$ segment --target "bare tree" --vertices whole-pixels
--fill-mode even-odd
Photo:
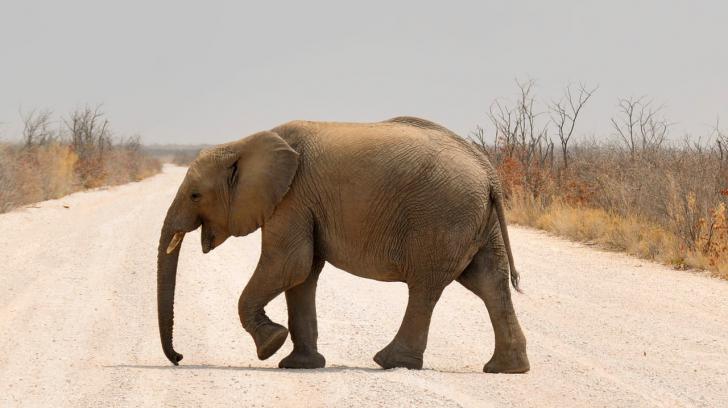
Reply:
[[[717,117],[715,125],[712,131],[716,141],[717,152],[721,163],[728,162],[728,135],[720,127],[720,121]]]
[[[488,143],[485,135],[485,131],[480,125],[476,125],[476,129],[470,134],[470,138],[473,143],[484,153],[488,154]]]
[[[555,124],[561,146],[564,168],[568,168],[568,145],[573,135],[577,119],[582,109],[599,87],[595,87],[589,90],[583,83],[578,85],[576,92],[572,91],[572,86],[569,85],[565,88],[564,95],[560,101],[552,103],[549,107],[551,121]]]
[[[635,158],[637,146],[635,138],[637,137],[637,130],[639,122],[638,111],[644,97],[636,98],[632,97],[620,98],[618,101],[618,107],[619,111],[616,118],[614,117],[610,119],[614,128],[629,151],[632,159]]]
[[[537,163],[542,167],[549,161],[553,164],[553,144],[548,134],[548,121],[541,125],[538,119],[542,113],[535,110],[534,82],[529,80],[524,82],[515,81],[520,91],[513,106],[508,106],[498,99],[491,105],[489,115],[495,129],[495,153],[504,152],[506,158],[512,158],[518,160],[523,168],[524,184],[530,188],[533,193],[537,193],[543,180],[534,174],[532,167]],[[501,160],[497,156],[495,160]]]
[[[553,144],[548,136],[548,122],[542,126],[537,125],[537,119],[542,113],[535,111],[534,83],[530,80],[525,82],[516,82],[519,89],[519,94],[514,107],[505,106],[500,100],[496,100],[491,106],[489,116],[496,130],[495,143],[497,148],[500,143],[506,152],[507,157],[516,157],[523,163],[527,165],[536,154],[540,162],[545,162],[552,148]]]
[[[663,106],[654,107],[651,101],[645,101],[645,96],[637,98],[630,97],[619,99],[618,104],[619,111],[616,117],[611,118],[612,125],[629,151],[631,158],[635,160],[637,153],[653,152],[661,148],[667,137],[669,128],[671,124],[662,116]]]
[[[76,171],[84,185],[88,187],[97,184],[99,180],[103,180],[106,176],[104,168],[105,155],[112,149],[112,135],[109,125],[109,121],[105,119],[100,105],[93,107],[86,107],[75,110],[64,121],[70,139],[71,147],[78,156],[78,162],[76,166]]]
[[[56,133],[50,128],[52,123],[51,118],[52,112],[48,110],[33,110],[26,114],[20,113],[24,127],[22,133],[23,142],[26,149],[31,148],[36,145],[43,145],[51,142],[56,139]]]
[[[108,120],[104,118],[104,114],[101,110],[101,106],[98,105],[92,108],[88,106],[74,111],[64,121],[68,132],[69,132],[72,146],[80,158],[96,155],[103,156],[104,151],[108,150],[111,146],[112,140],[112,136]]]
[[[652,151],[659,150],[662,146],[668,134],[668,130],[671,124],[661,115],[664,106],[653,107],[651,101],[642,104],[639,116],[639,127],[641,139],[641,145],[642,151]]]
[[[716,173],[716,190],[722,195],[728,197],[728,134],[723,131],[720,127],[720,123],[719,118],[717,118],[713,132],[715,138],[715,142],[718,160],[718,169]]]
[[[495,138],[494,142],[497,150],[500,144],[506,153],[506,157],[513,157],[517,144],[516,136],[519,125],[515,117],[514,108],[505,107],[500,100],[495,100],[490,108],[489,116],[495,128]]]

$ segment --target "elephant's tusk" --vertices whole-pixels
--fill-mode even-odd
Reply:
[[[167,254],[171,254],[179,245],[182,241],[186,233],[182,232],[178,232],[174,234],[174,235],[167,248],[166,252]]]

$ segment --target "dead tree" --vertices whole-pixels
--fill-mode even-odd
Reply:
[[[659,150],[662,146],[667,137],[670,124],[667,120],[660,116],[663,109],[663,105],[653,109],[652,102],[643,103],[640,109],[639,120],[639,127],[641,139],[641,147],[643,152],[654,152]]]
[[[579,92],[572,92],[572,86],[569,85],[565,88],[564,95],[560,101],[552,103],[549,108],[552,123],[554,123],[561,146],[564,168],[568,168],[568,145],[573,135],[577,119],[582,109],[594,93],[599,87],[588,89],[581,83],[576,90]]]
[[[629,97],[627,98],[620,98],[618,101],[618,112],[617,116],[610,119],[615,130],[620,137],[622,141],[630,152],[630,157],[634,160],[636,155],[637,145],[635,140],[639,121],[637,109],[644,97],[635,98]]]
[[[489,115],[495,129],[495,148],[496,156],[505,155],[505,158],[518,160],[523,170],[523,183],[530,189],[533,194],[537,195],[543,181],[535,168],[538,164],[542,169],[548,161],[553,162],[553,149],[554,145],[548,134],[548,122],[540,126],[538,118],[543,114],[535,110],[534,81],[519,82],[515,81],[520,91],[513,107],[509,106],[498,100],[491,105]],[[500,162],[503,158],[496,158]]]
[[[92,107],[87,107],[76,110],[70,114],[68,118],[64,120],[68,132],[70,137],[72,147],[81,159],[96,155],[102,157],[105,151],[111,147],[112,137],[108,120],[104,118],[104,114],[101,110],[101,106]]]
[[[721,163],[728,162],[728,135],[720,127],[720,123],[718,118],[715,125],[713,129],[713,134],[716,140],[716,148],[718,155],[719,159]]]
[[[611,118],[613,127],[629,151],[631,159],[634,160],[638,154],[658,151],[667,138],[669,128],[671,124],[661,115],[663,106],[654,107],[651,101],[645,101],[645,96],[637,98],[619,98],[618,103],[619,112],[616,117]]]
[[[715,141],[718,160],[718,170],[716,174],[716,187],[721,195],[728,196],[728,184],[726,184],[728,179],[728,134],[721,129],[719,119],[716,119],[716,123],[712,133],[715,137]]]
[[[70,140],[72,148],[77,155],[76,171],[79,175],[83,184],[90,187],[96,180],[102,179],[105,175],[103,168],[104,157],[112,147],[112,135],[109,125],[109,121],[105,118],[100,106],[77,109],[64,121]]]
[[[23,123],[23,128],[22,135],[24,148],[29,149],[37,145],[44,145],[56,140],[56,133],[51,129],[52,119],[51,121],[52,112],[48,110],[43,110],[39,111],[33,110],[25,115],[21,111],[21,116]]]

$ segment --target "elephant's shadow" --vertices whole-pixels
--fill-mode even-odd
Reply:
[[[284,369],[273,367],[232,366],[228,366],[201,364],[181,365],[177,366],[167,365],[117,364],[119,365],[104,365],[103,368],[126,368],[137,369],[160,370],[218,370],[241,371],[276,372],[282,372],[282,371],[300,373],[357,371],[374,372],[383,372],[382,368],[362,367],[355,367],[336,365],[324,368],[300,370],[294,369]]]
[[[228,366],[201,364],[181,365],[177,366],[169,365],[154,365],[132,364],[118,364],[116,365],[104,365],[103,368],[124,369],[164,370],[210,370],[267,372],[285,372],[305,374],[326,373],[333,373],[353,371],[376,373],[382,373],[391,372],[391,370],[384,370],[380,368],[337,365],[315,369],[285,369],[273,367]],[[462,374],[472,374],[472,372],[466,371],[445,371],[425,368],[417,371],[431,371],[443,373]]]

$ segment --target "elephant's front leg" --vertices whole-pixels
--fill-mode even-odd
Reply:
[[[324,260],[315,260],[310,273],[303,283],[290,289],[285,292],[287,304],[290,331],[294,347],[292,352],[279,363],[279,368],[321,368],[325,366],[325,358],[317,351],[317,321],[315,299],[317,282],[321,270],[324,264]]]
[[[269,302],[281,293],[303,283],[311,271],[313,256],[312,244],[309,240],[293,234],[286,235],[285,238],[264,231],[262,254],[256,270],[240,296],[238,307],[239,317],[244,328],[253,338],[256,345],[258,358],[264,360],[273,355],[284,343],[288,333],[285,327],[270,320],[265,313],[264,308]]]

